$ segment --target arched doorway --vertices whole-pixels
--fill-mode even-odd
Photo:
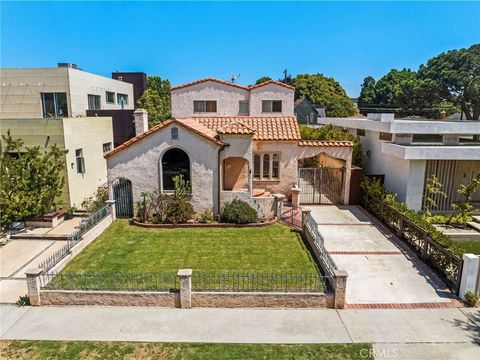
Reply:
[[[167,191],[174,190],[174,185],[173,178],[178,175],[181,174],[186,181],[191,181],[190,170],[190,161],[187,153],[181,149],[177,148],[172,148],[165,152],[161,160],[162,178],[162,190]]]
[[[115,180],[112,185],[113,197],[115,201],[116,213],[117,217],[122,218],[129,218],[133,217],[133,213],[134,211],[133,206],[133,202],[132,185],[130,180],[124,178],[120,178]]]

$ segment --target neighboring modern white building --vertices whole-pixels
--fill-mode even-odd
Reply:
[[[134,109],[133,85],[128,83],[83,71],[73,64],[58,64],[57,68],[0,68],[0,118],[4,119],[21,118],[57,118],[80,117],[86,116],[86,110],[109,110]]]
[[[451,204],[462,199],[456,192],[460,184],[467,184],[471,182],[472,178],[480,174],[480,121],[424,120],[394,119],[394,114],[368,114],[368,118],[319,118],[320,123],[347,129],[351,134],[359,136],[363,147],[363,165],[365,174],[383,177],[386,188],[398,194],[399,200],[407,203],[409,207],[417,211],[423,209],[423,199],[426,181],[431,175],[436,175],[443,185],[443,191],[448,195],[447,199],[437,197],[438,211],[447,211],[451,209]],[[480,201],[480,191],[474,197],[474,201]]]

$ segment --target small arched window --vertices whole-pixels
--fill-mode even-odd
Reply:
[[[178,140],[178,128],[176,127],[172,127],[171,132],[171,139],[174,140]]]

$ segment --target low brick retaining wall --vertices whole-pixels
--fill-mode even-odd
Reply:
[[[232,292],[191,292],[191,307],[249,308],[332,308],[334,303],[334,293],[270,293],[254,292],[250,293]],[[61,290],[40,290],[40,305],[47,306],[77,305],[82,306],[145,306],[175,308],[180,308],[180,292],[151,292],[129,291],[83,291]]]
[[[277,219],[272,219],[274,220],[258,223],[243,224],[221,223],[193,223],[171,224],[158,224],[142,223],[132,218],[131,224],[136,226],[148,228],[232,228],[255,227],[266,227],[275,224],[277,221]]]

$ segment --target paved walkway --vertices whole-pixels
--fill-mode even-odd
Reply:
[[[318,225],[319,230],[324,238],[326,248],[339,268],[348,272],[349,276],[347,281],[346,302],[351,307],[388,307],[392,306],[403,307],[452,307],[458,305],[444,283],[413,252],[382,225],[370,216],[359,207],[353,206],[314,206],[311,213]]]
[[[0,339],[53,340],[147,341],[174,342],[280,343],[347,343],[372,342],[379,355],[383,350],[396,354],[395,359],[473,359],[480,357],[480,311],[476,309],[428,309],[406,310],[395,309],[305,310],[225,309],[194,309],[190,310],[136,307],[19,307],[4,305],[0,307]]]

